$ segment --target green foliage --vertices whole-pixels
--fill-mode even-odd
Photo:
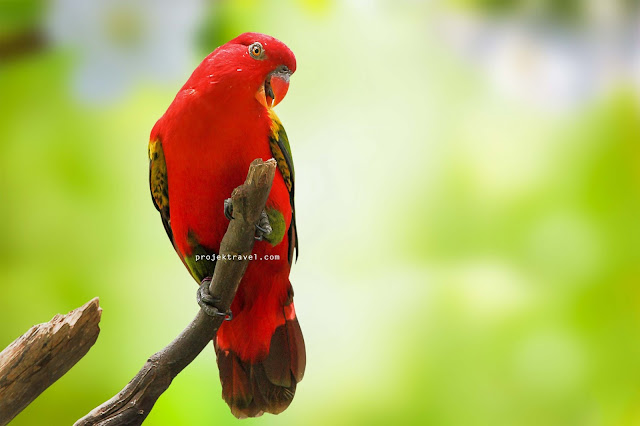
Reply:
[[[0,3],[0,43],[9,38],[32,29],[40,25],[44,14],[44,0],[2,0]]]
[[[589,12],[589,2],[582,0],[496,0],[448,0],[445,2],[457,8],[468,9],[483,14],[506,16],[514,13],[523,12],[533,12],[539,17],[559,21],[570,22],[583,20]],[[640,3],[638,0],[608,0],[614,3],[624,11],[630,14],[637,10]]]

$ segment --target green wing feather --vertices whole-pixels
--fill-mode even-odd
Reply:
[[[288,233],[289,249],[288,260],[292,263],[294,248],[296,253],[296,261],[299,252],[298,245],[298,240],[295,216],[294,195],[295,189],[294,168],[289,141],[285,130],[277,116],[270,110],[269,112],[272,123],[269,141],[272,154],[276,161],[289,192],[292,211],[291,225]]]
[[[156,139],[149,142],[149,175],[150,189],[153,202],[156,208],[160,213],[165,230],[172,244],[174,244],[173,235],[170,222],[170,214],[168,194],[167,169],[162,144],[160,139]]]

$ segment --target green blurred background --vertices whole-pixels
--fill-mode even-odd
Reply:
[[[637,1],[357,0],[220,1],[0,0],[0,347],[4,347],[32,326],[99,296],[103,310],[100,338],[85,358],[14,420],[15,425],[68,425],[119,391],[150,355],[168,343],[196,314],[195,285],[171,248],[149,196],[147,150],[149,132],[197,63],[212,49],[244,31],[264,32],[280,38],[295,52],[299,64],[286,100],[276,108],[291,138],[295,162],[301,256],[292,273],[297,309],[307,344],[308,368],[291,407],[279,416],[267,415],[245,423],[306,425],[397,424],[462,425],[640,425],[640,36]],[[174,382],[148,416],[147,425],[237,424],[223,401],[212,348],[207,348]]]

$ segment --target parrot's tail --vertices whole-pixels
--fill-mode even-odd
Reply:
[[[229,406],[233,415],[238,418],[255,417],[259,416],[266,412],[274,414],[280,413],[287,408],[293,399],[297,384],[303,378],[306,361],[306,355],[303,337],[292,302],[284,308],[285,323],[276,327],[271,339],[268,355],[264,359],[253,361],[245,361],[232,349],[222,349],[216,345],[216,353],[222,387],[222,396]]]

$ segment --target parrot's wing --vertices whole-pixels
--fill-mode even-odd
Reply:
[[[165,230],[172,244],[174,244],[173,235],[170,222],[170,214],[168,194],[167,169],[161,141],[158,137],[157,139],[152,139],[149,143],[149,175],[150,189],[153,202],[155,206],[160,213]]]
[[[272,121],[270,139],[269,137],[271,151],[277,162],[278,167],[284,179],[286,185],[289,192],[292,211],[291,225],[288,232],[289,252],[288,257],[289,263],[292,263],[294,248],[296,252],[296,261],[298,254],[298,240],[295,217],[294,194],[295,185],[294,184],[294,169],[289,142],[285,130],[277,116],[270,109],[269,113]]]

